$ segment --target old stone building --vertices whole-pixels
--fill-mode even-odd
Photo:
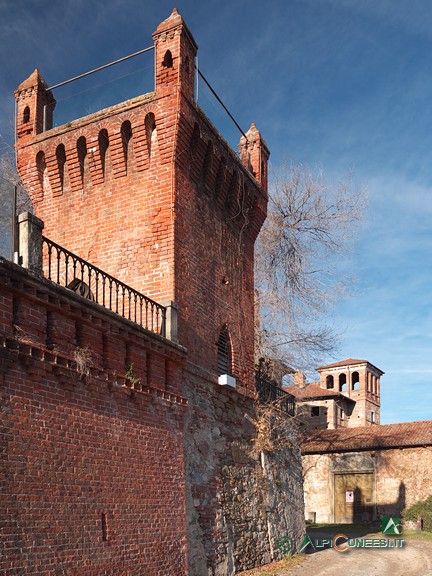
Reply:
[[[400,515],[402,510],[432,494],[432,421],[416,422],[326,430],[315,432],[305,438],[302,444],[306,518],[316,522],[361,523],[376,521],[384,515]]]
[[[432,494],[432,421],[380,425],[380,377],[385,373],[366,360],[348,359],[318,368],[320,382],[306,384],[304,376],[298,373],[294,376],[294,386],[286,388],[296,398],[296,416],[300,421],[303,432],[302,454],[306,519],[317,522],[356,523],[372,522],[387,514],[399,515],[403,509]]]
[[[307,384],[305,376],[298,372],[294,375],[294,385],[284,389],[296,398],[296,414],[302,424],[309,430],[335,429],[341,427],[360,427],[380,423],[380,377],[385,373],[366,360],[350,359],[352,358],[316,368],[320,375],[320,381]]]
[[[266,215],[268,148],[254,124],[240,142],[240,156],[233,152],[194,101],[194,62],[198,46],[176,9],[154,32],[155,91],[53,129],[55,97],[37,70],[17,88],[17,164],[21,178],[33,202],[36,215],[22,214],[19,220],[19,265],[0,260],[0,388],[2,412],[2,499],[6,529],[0,568],[8,574],[46,574],[228,575],[278,557],[275,539],[288,533],[298,542],[305,532],[299,436],[293,421],[289,445],[285,450],[256,454],[256,394],[254,370],[254,322],[253,245]]]

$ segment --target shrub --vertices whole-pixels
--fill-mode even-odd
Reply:
[[[402,516],[404,520],[409,520],[415,522],[417,521],[418,516],[421,516],[423,520],[423,529],[428,531],[432,531],[432,495],[425,500],[418,502],[409,508],[403,511]]]

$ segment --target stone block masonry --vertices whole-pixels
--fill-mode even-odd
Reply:
[[[288,534],[299,546],[304,535],[304,513],[300,445],[296,424],[291,420],[291,442],[281,450],[258,452],[254,449],[257,431],[254,423],[257,417],[255,402],[232,389],[219,390],[203,371],[187,369],[185,393],[188,399],[185,433],[189,555],[190,576],[228,576],[281,557],[275,540]]]

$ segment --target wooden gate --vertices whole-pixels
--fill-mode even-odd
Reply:
[[[374,474],[370,472],[365,473],[340,473],[334,474],[334,519],[335,523],[363,523],[372,521],[374,518]]]

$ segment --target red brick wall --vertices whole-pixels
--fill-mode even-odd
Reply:
[[[186,400],[179,394],[184,351],[87,302],[65,290],[52,288],[34,279],[15,265],[0,262],[0,346],[1,466],[2,554],[0,558],[0,574],[33,575],[76,574],[83,575],[120,574],[185,575],[187,562],[185,485],[182,429]],[[90,356],[79,371],[74,353],[88,349]],[[127,367],[133,363],[132,376],[126,379]]]
[[[156,87],[154,93],[132,100],[44,133],[29,135],[19,125],[17,151],[19,172],[35,204],[35,212],[45,223],[45,235],[158,301],[173,300],[179,304],[179,339],[189,350],[189,360],[216,375],[216,344],[221,326],[227,323],[232,339],[233,371],[242,390],[252,394],[254,388],[253,377],[253,244],[266,214],[268,150],[255,127],[248,132],[249,144],[243,139],[241,146],[241,161],[207,120],[193,101],[195,42],[180,16],[175,11],[153,34],[155,45]],[[17,91],[18,119],[22,118],[24,107],[33,103],[27,80]],[[103,152],[99,137],[105,129],[109,138],[109,149],[103,170]],[[86,138],[87,154],[85,158],[76,146],[82,137]],[[132,137],[129,143],[126,162],[125,149],[129,132],[121,129],[130,121]],[[150,114],[154,115],[156,131],[151,134]],[[64,169],[61,161],[63,144],[66,160]]]

